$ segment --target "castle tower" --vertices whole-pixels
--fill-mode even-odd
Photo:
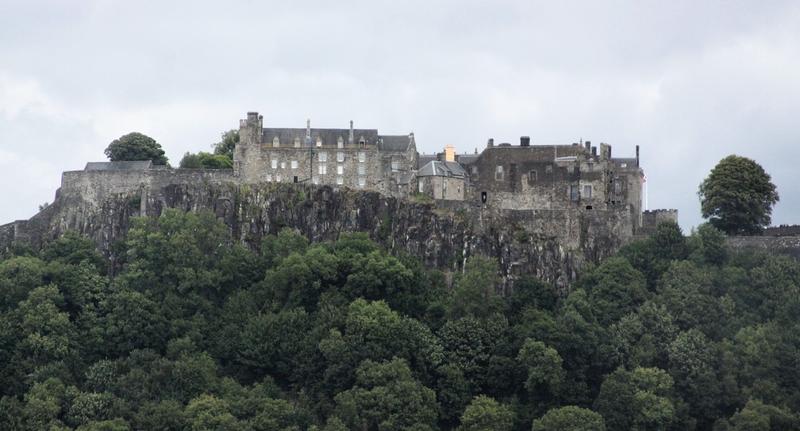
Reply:
[[[257,178],[257,172],[249,172],[257,163],[261,156],[261,137],[263,125],[263,117],[256,112],[248,112],[246,119],[240,120],[240,124],[239,133],[240,139],[234,150],[233,160],[234,170],[234,175],[240,177],[246,182]]]

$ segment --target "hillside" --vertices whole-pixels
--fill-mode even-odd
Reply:
[[[498,261],[479,257],[470,258],[449,289],[443,272],[426,268],[420,256],[389,252],[363,234],[340,234],[336,240],[313,243],[288,228],[261,238],[257,253],[230,237],[230,227],[208,212],[164,211],[160,217],[132,218],[126,238],[114,246],[114,263],[96,251],[93,241],[70,232],[36,253],[21,247],[0,263],[0,391],[0,429],[340,430],[349,429],[414,430],[453,429],[535,430],[556,429],[618,430],[641,429],[798,429],[800,333],[798,325],[800,264],[787,257],[729,251],[720,233],[706,227],[686,239],[675,225],[663,224],[652,238],[631,244],[581,276],[568,295],[529,276],[517,279],[512,295],[499,295]]]

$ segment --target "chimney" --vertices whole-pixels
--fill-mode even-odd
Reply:
[[[448,144],[445,148],[445,161],[452,162],[456,161],[455,160],[455,150],[453,146]]]
[[[306,132],[306,138],[309,139],[310,139],[311,135],[310,120],[311,119],[307,119]]]
[[[474,155],[475,153],[477,156],[478,153],[477,146],[474,151]]]
[[[640,150],[639,145],[636,145],[635,148],[636,162],[636,166],[639,167],[640,165]]]
[[[348,137],[349,143],[349,144],[353,144],[354,140],[354,133],[353,126],[353,122],[354,121],[350,120],[349,139]]]
[[[597,147],[592,146],[591,148],[591,152],[592,156],[596,158],[597,156]]]
[[[494,140],[493,138],[489,138],[487,143],[487,147],[489,148],[494,147]]]
[[[591,142],[589,141],[588,140],[585,144],[585,149],[588,154],[591,150]]]
[[[530,145],[530,137],[528,136],[521,136],[520,139],[520,146],[523,147],[529,147]]]
[[[259,116],[258,112],[248,112],[247,115],[247,120],[250,121],[254,121],[258,120]]]

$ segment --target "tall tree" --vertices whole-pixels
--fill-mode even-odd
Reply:
[[[240,140],[239,131],[234,129],[221,133],[221,140],[214,144],[214,154],[219,155],[227,156],[231,160],[233,159],[233,155],[234,149],[236,145]]]
[[[165,165],[168,160],[161,146],[153,138],[137,132],[131,132],[111,142],[104,152],[110,161],[125,161],[152,160],[154,164]]]
[[[758,163],[748,158],[730,155],[719,162],[701,184],[698,192],[701,202],[702,216],[708,219],[713,226],[729,234],[750,234],[757,233],[764,227],[770,224],[772,207],[779,199],[775,185],[771,182],[771,178]]]

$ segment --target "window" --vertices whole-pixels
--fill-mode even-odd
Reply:
[[[297,169],[298,167],[298,161],[296,160],[292,160],[291,163],[291,169]]]
[[[337,162],[344,162],[345,158],[345,153],[343,152],[337,152]]]
[[[342,185],[344,181],[342,176],[337,176],[336,180],[336,184],[338,185]]]
[[[342,148],[345,146],[343,145],[344,141],[343,138],[340,136],[337,140],[337,148]]]
[[[312,183],[316,185],[317,184],[319,184],[319,177],[317,176],[313,176],[312,179]]]
[[[537,181],[537,176],[538,178],[537,171],[535,170],[531,170],[529,173],[529,183],[533,183]]]
[[[358,177],[358,186],[361,187],[365,186],[366,182],[366,178],[362,176]]]
[[[285,162],[280,162],[280,167],[281,169],[285,169],[286,167],[286,166]]]
[[[359,163],[364,163],[366,160],[366,153],[362,151],[363,152],[358,152],[358,159]]]
[[[391,168],[392,172],[397,172],[400,170],[400,166],[401,164],[399,160],[392,160],[391,163]]]
[[[280,141],[278,137],[277,136],[273,138],[273,147],[279,147]]]
[[[424,184],[422,180],[420,180],[418,184],[418,187],[419,193],[423,193],[424,191]]]
[[[619,182],[619,178],[615,178],[614,183],[614,194],[618,195],[621,194],[621,183]]]
[[[322,143],[322,139],[319,137],[317,137],[316,141],[316,145],[317,147],[321,147],[323,142]]]
[[[267,174],[266,177],[266,181],[268,182],[272,182],[272,176],[271,174]]]
[[[592,186],[590,185],[584,185],[583,187],[582,196],[580,196],[584,199],[591,199],[592,197]]]
[[[366,146],[366,142],[364,138],[362,137],[360,137],[359,142],[359,144],[362,148]]]
[[[281,182],[282,180],[282,176],[280,174],[276,174],[276,178],[275,176],[276,182]]]
[[[496,165],[495,176],[496,181],[502,181],[504,178],[504,172],[503,167],[502,165],[498,165],[497,167]]]
[[[569,188],[570,196],[570,200],[573,201],[578,201],[579,197],[579,189],[577,185],[570,185],[570,190]]]
[[[326,162],[327,160],[327,152],[319,152],[318,154],[318,158],[319,162]]]
[[[477,166],[472,166],[471,169],[471,171],[473,175],[477,175],[478,174],[478,170]]]
[[[278,160],[275,158],[274,157],[271,161],[271,168],[273,169],[277,169],[278,167]]]
[[[294,142],[294,146],[295,148],[299,148],[301,145],[300,146],[300,141],[299,137],[295,137]]]
[[[366,167],[363,165],[358,165],[358,175],[366,175]]]
[[[553,166],[550,165],[546,166],[546,172],[547,174],[551,174],[552,172],[552,167]]]
[[[322,163],[318,165],[318,171],[320,175],[326,175],[327,173],[327,167],[325,163]]]
[[[337,175],[343,175],[344,171],[344,166],[342,165],[337,165]]]

